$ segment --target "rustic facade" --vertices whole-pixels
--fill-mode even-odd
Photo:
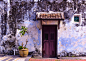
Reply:
[[[81,55],[85,55],[86,53],[85,41],[86,37],[86,1],[84,0],[59,0],[61,1],[55,0],[46,0],[48,1],[42,0],[36,0],[38,1],[32,0],[22,0],[24,1],[20,0],[21,1],[14,0],[16,1],[10,0],[1,0],[0,3],[1,3],[0,8],[1,6],[0,13],[0,23],[1,21],[0,29],[1,29],[0,33],[2,38],[0,39],[2,43],[4,36],[10,34],[8,33],[13,33],[13,36],[17,38],[15,40],[18,45],[19,45],[27,39],[28,39],[28,41],[27,48],[28,48],[30,52],[35,51],[36,47],[38,49],[41,54],[40,55],[44,57],[49,57],[49,55],[53,56],[52,52],[54,52],[54,48],[55,47],[56,47],[55,50],[56,49],[54,54],[56,54],[55,56],[59,55],[62,56],[71,56],[71,54],[75,54],[77,56]],[[48,33],[51,32],[51,33],[55,31],[50,29],[58,28],[55,34],[58,36],[55,36],[56,40],[56,43],[54,47],[53,45],[54,42],[51,42],[52,47],[53,48],[49,51],[50,53],[50,55],[47,51],[49,50],[43,49],[45,50],[44,52],[42,48],[44,47],[43,44],[43,31],[48,32]],[[25,34],[25,36],[21,38],[19,32],[19,30],[21,26],[25,26],[28,27],[28,34]],[[48,48],[48,46],[46,46],[51,43],[46,44],[45,42],[46,48]],[[45,30],[43,29],[47,27],[48,29]],[[4,46],[3,48],[0,50],[4,50]],[[49,28],[49,24],[51,27],[51,28]],[[46,33],[46,37],[47,39],[47,35]],[[54,27],[51,26],[55,25]],[[46,26],[46,27],[44,26],[45,24]],[[51,46],[49,45],[50,47],[51,49]],[[48,56],[46,56],[47,53]],[[3,4],[3,8],[2,6]],[[50,30],[52,31],[48,31]],[[6,9],[8,10],[5,10]],[[4,12],[1,12],[2,11]],[[1,27],[2,26],[4,27]],[[46,54],[45,53],[46,51]]]

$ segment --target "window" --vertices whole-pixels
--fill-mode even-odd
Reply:
[[[74,14],[73,21],[74,25],[75,24],[81,25],[82,21],[81,14]]]
[[[54,40],[54,33],[51,33],[51,40]]]
[[[79,16],[74,16],[74,22],[79,22]]]
[[[48,34],[45,34],[45,36],[44,40],[48,40]]]

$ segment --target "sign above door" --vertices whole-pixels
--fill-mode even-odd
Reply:
[[[64,13],[62,12],[37,12],[36,15],[36,19],[38,20],[42,20],[40,19],[44,20],[48,20],[46,19],[51,20],[55,20],[53,19],[58,20],[59,19],[64,20]]]

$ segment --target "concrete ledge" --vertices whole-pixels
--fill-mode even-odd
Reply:
[[[60,59],[86,59],[86,57],[57,57]]]

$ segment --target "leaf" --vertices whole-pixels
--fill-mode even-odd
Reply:
[[[21,47],[23,46],[19,46],[18,48],[19,50],[24,48]]]
[[[20,31],[21,34],[23,31]]]
[[[26,29],[25,31],[27,31]]]
[[[23,25],[21,28],[23,29]]]
[[[25,29],[25,26],[24,27]]]
[[[26,28],[24,27],[26,26],[22,26],[22,29]]]
[[[29,29],[24,26],[22,26],[21,29],[22,31],[19,32],[23,35],[25,34],[26,31],[27,33],[27,29]]]
[[[23,29],[18,29],[21,30]]]
[[[29,28],[24,28],[27,30]]]
[[[26,33],[23,31],[22,34],[23,35]]]
[[[24,33],[21,34],[24,35]]]
[[[25,35],[25,30],[24,33]]]

